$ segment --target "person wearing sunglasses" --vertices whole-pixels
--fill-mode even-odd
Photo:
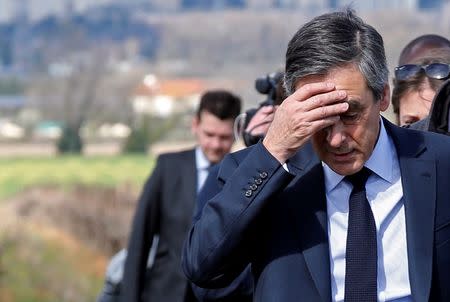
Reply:
[[[392,102],[395,113],[397,117],[397,123],[402,126],[411,124],[423,119],[428,116],[434,96],[444,81],[450,77],[450,47],[447,48],[435,49],[429,51],[427,55],[418,58],[414,60],[409,64],[405,64],[395,67],[394,87],[392,97]]]
[[[419,121],[409,125],[404,126],[411,129],[418,130],[434,132],[450,136],[450,79],[444,82],[439,89],[434,98],[429,115],[425,118]]]

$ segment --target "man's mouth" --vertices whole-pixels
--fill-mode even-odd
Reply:
[[[351,150],[347,152],[340,152],[342,151],[336,152],[331,152],[334,158],[338,161],[347,161],[351,159],[355,153],[355,151],[353,150]]]

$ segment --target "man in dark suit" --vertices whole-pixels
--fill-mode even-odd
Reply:
[[[228,285],[250,262],[255,283],[254,301],[420,301],[450,301],[450,156],[450,140],[445,136],[399,128],[379,116],[389,106],[388,72],[382,38],[374,28],[364,22],[350,10],[318,16],[300,28],[289,43],[286,54],[285,87],[289,96],[279,107],[263,141],[248,149],[227,156],[222,163],[218,177],[223,189],[205,205],[200,218],[192,227],[186,239],[183,254],[183,267],[188,279],[202,287],[222,287]],[[304,173],[299,167],[297,152],[310,139],[321,162]]]
[[[253,286],[254,282],[251,272],[251,267],[249,264],[243,272],[236,277],[231,284],[224,288],[218,289],[209,289],[192,286],[194,293],[199,300],[207,302],[211,301],[230,302],[247,302],[253,300]],[[275,84],[274,93],[269,93],[269,97],[273,98],[273,105],[260,107],[251,117],[246,128],[247,134],[243,136],[244,143],[247,147],[256,144],[259,140],[263,139],[273,118],[274,113],[285,97],[284,90],[281,77],[276,77],[277,82]],[[194,222],[201,217],[201,213],[207,201],[216,195],[221,189],[221,183],[216,180],[219,173],[220,163],[211,168],[210,172],[197,198],[197,210],[194,218]],[[307,143],[300,149],[296,155],[298,164],[299,173],[304,173],[319,161],[313,150],[311,143]]]
[[[233,132],[233,123],[241,108],[241,102],[238,97],[226,91],[209,91],[202,96],[196,116],[193,121],[192,129],[197,138],[198,146],[194,149],[173,153],[163,154],[158,157],[153,173],[146,183],[140,198],[134,219],[130,236],[121,289],[121,301],[127,302],[148,301],[196,301],[192,293],[191,288],[182,272],[180,260],[183,240],[191,224],[194,213],[196,195],[207,176],[209,166],[221,160],[230,150],[234,141]],[[153,266],[147,271],[147,262],[154,235],[159,235],[159,239]]]

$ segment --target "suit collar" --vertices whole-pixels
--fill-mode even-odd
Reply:
[[[364,166],[370,169],[375,174],[381,178],[392,184],[397,180],[394,176],[394,169],[398,169],[397,162],[397,157],[396,150],[391,138],[388,136],[383,119],[380,118],[380,133],[374,149],[368,160],[365,162]],[[325,178],[325,185],[327,194],[336,188],[344,178],[344,175],[341,175],[333,171],[326,163],[322,162]]]
[[[407,242],[409,275],[412,294],[416,301],[428,301],[431,287],[433,255],[434,229],[436,194],[435,190],[436,186],[436,164],[435,159],[430,156],[426,146],[424,133],[402,129],[385,121],[387,131],[391,135],[397,150],[402,180],[403,192],[403,197],[405,208]]]
[[[311,167],[319,161],[313,149],[312,145],[310,141],[308,141],[294,156],[289,159],[287,163],[289,171],[296,175],[302,175]]]
[[[211,164],[204,153],[200,146],[197,146],[195,149],[195,153],[196,169],[200,170],[203,169],[208,169],[211,165]]]

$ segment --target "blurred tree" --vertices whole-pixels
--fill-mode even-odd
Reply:
[[[145,154],[150,143],[150,132],[147,126],[143,126],[136,128],[132,129],[132,131],[125,142],[125,143],[122,150],[123,153],[141,153]]]
[[[141,116],[133,128],[124,145],[122,149],[122,153],[146,153],[149,147],[155,142],[159,140],[171,130],[175,128],[180,120],[179,115],[174,115],[164,118],[147,115]]]
[[[80,136],[79,131],[79,127],[64,127],[62,135],[57,144],[59,154],[68,153],[81,153],[83,148],[83,143]]]
[[[83,138],[80,133],[80,129],[88,123],[92,125],[100,125],[104,123],[120,123],[129,124],[132,119],[133,112],[129,99],[136,85],[142,78],[144,70],[119,70],[117,65],[111,65],[112,50],[106,45],[101,45],[87,52],[81,53],[77,50],[71,49],[72,43],[68,43],[67,53],[64,54],[49,67],[49,75],[45,76],[41,74],[33,80],[28,92],[31,99],[30,105],[38,110],[44,120],[54,120],[65,124],[62,135],[57,143],[59,153],[81,153],[83,149]]]
[[[64,106],[63,110],[65,125],[64,129],[58,144],[58,151],[61,153],[81,153],[83,149],[83,144],[80,135],[80,129],[86,121],[94,101],[99,82],[104,72],[105,66],[104,58],[98,53],[84,64],[79,64],[76,69],[72,69],[67,78],[63,92],[63,98]]]

